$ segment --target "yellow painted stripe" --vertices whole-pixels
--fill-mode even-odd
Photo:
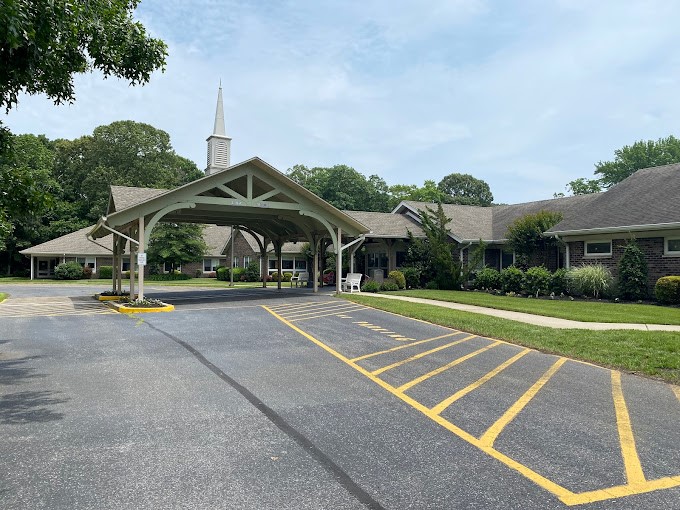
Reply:
[[[351,359],[352,362],[356,362],[365,359],[379,355],[388,353],[429,342],[430,342],[460,334],[460,332],[455,332],[444,335],[427,339],[422,340],[405,345],[403,345],[385,350],[375,352]]]
[[[567,358],[559,358],[541,377],[537,382],[533,385],[480,437],[480,441],[484,446],[492,447],[495,440],[502,431],[522,410],[567,360]]]
[[[368,371],[291,323],[266,306],[262,307],[289,327],[332,355],[350,366],[379,386],[411,406],[418,411],[451,432],[524,476],[541,487],[562,499],[573,497],[574,493],[546,478],[502,453],[481,444],[480,440],[440,416],[433,413],[424,405],[404,393],[398,391],[392,385],[373,375]]]
[[[500,340],[493,343],[454,360],[449,363],[410,381],[397,388],[397,391],[405,391],[414,386],[449,369],[472,358],[501,344]]]
[[[678,400],[680,401],[680,387],[676,386],[671,386],[672,391],[674,392]]]
[[[643,483],[646,481],[637,451],[627,406],[624,397],[621,382],[621,373],[617,371],[611,371],[612,388],[612,392],[616,414],[617,424],[622,456],[624,463],[628,484]]]
[[[290,303],[275,305],[271,305],[270,308],[277,311],[277,312],[281,311],[285,309],[290,309],[302,307],[311,306],[322,304],[334,303],[338,301],[330,299],[322,301],[316,301],[302,302]],[[256,306],[261,306],[260,304]]]
[[[353,303],[342,303],[338,304],[331,306],[316,307],[310,310],[299,312],[287,313],[289,312],[282,312],[282,316],[284,316],[288,319],[297,318],[309,315],[313,315],[318,313],[322,313],[332,311],[338,312],[339,311],[353,309],[362,308],[362,305],[358,305]]]
[[[455,393],[432,408],[431,411],[436,414],[440,414],[453,403],[477,388],[485,383],[509,366],[531,351],[531,349],[525,349],[500,365],[473,383]]]
[[[372,371],[372,375],[378,375],[394,368],[396,368],[405,364],[419,359],[442,350],[464,342],[470,339],[478,337],[475,335],[470,335],[464,338],[435,348],[415,355],[400,361],[393,363],[389,365],[376,370]],[[410,346],[415,344],[409,344]]]
[[[337,311],[321,314],[311,315],[307,317],[296,318],[294,319],[289,319],[293,322],[309,320],[316,319],[321,317],[332,316],[337,316],[341,314],[362,309],[361,308],[353,309],[347,310]]]
[[[579,505],[640,494],[665,489],[680,487],[680,476],[667,477],[635,484],[629,484],[611,487],[604,489],[586,492],[560,498],[566,505]]]

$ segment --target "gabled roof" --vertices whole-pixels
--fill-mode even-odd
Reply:
[[[561,212],[565,218],[578,214],[583,207],[594,200],[601,194],[581,195],[516,204],[491,206],[487,207],[450,204],[442,204],[444,213],[451,221],[448,226],[452,236],[457,242],[473,242],[478,240],[503,242],[506,238],[508,227],[516,220],[528,214],[534,214],[542,210]],[[436,210],[437,205],[425,202],[403,201],[394,211],[403,213],[409,211],[416,214],[426,208]]]
[[[630,176],[605,192],[596,195],[592,201],[581,208],[578,214],[570,215],[546,233],[564,234],[611,232],[626,230],[632,231],[651,230],[659,230],[671,228],[680,228],[680,163],[638,170]]]
[[[370,232],[366,234],[367,238],[373,237],[388,238],[408,238],[409,231],[416,237],[425,237],[424,232],[419,224],[405,215],[379,212],[354,211],[344,210],[344,213],[352,217],[370,229]]]
[[[214,225],[205,225],[203,232],[203,239],[208,247],[205,257],[220,257],[222,256],[230,235],[230,227]]]
[[[366,227],[298,184],[259,158],[255,157],[171,190],[156,190],[134,191],[121,188],[112,194],[107,213],[90,233],[93,238],[106,237],[111,232],[104,226],[127,229],[142,216],[150,219],[162,211],[164,221],[203,223],[223,225],[244,225],[273,237],[286,237],[290,239],[304,239],[312,231],[324,231],[340,227],[345,234],[356,235],[368,231]]]

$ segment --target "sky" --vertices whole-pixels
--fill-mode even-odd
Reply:
[[[76,77],[76,103],[56,106],[44,96],[21,96],[18,107],[2,118],[14,133],[44,134],[51,139],[72,139],[92,133],[95,127],[119,120],[143,121],[168,132],[176,152],[194,161],[203,170],[206,165],[206,139],[212,131],[218,87],[222,82],[227,135],[232,137],[232,164],[257,155],[283,172],[297,163],[309,166],[349,165],[366,175],[377,174],[389,184],[422,184],[426,178],[437,182],[450,172],[468,173],[489,183],[497,203],[514,203],[551,198],[576,177],[593,177],[594,163],[614,159],[615,150],[638,141],[680,135],[680,60],[679,1],[550,0],[308,1],[142,0],[134,16],[170,46],[166,71],[153,74],[150,84],[138,88],[96,73]]]

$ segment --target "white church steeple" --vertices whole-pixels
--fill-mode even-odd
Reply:
[[[208,145],[207,150],[207,167],[205,173],[208,175],[227,168],[230,166],[230,150],[231,138],[225,135],[225,127],[223,106],[221,81],[220,80],[214,126],[213,134],[207,138]]]

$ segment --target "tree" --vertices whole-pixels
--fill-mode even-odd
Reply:
[[[578,178],[568,183],[567,188],[573,195],[581,195],[588,194],[597,193],[602,191],[601,185],[599,180],[595,179]]]
[[[287,171],[288,177],[333,205],[339,209],[388,212],[390,208],[390,199],[387,185],[383,179],[376,175],[372,175],[367,178],[362,174],[353,168],[345,165],[336,165],[332,167],[319,167],[309,168],[303,165],[296,165]]]
[[[159,223],[154,228],[151,233],[149,245],[146,250],[149,264],[158,265],[169,263],[173,271],[178,267],[185,263],[201,261],[208,248],[203,239],[203,225],[192,224]]]
[[[595,174],[600,175],[599,179],[603,187],[608,188],[620,182],[640,169],[680,162],[680,140],[672,135],[666,138],[661,138],[656,141],[651,140],[635,142],[632,146],[626,146],[615,151],[615,157],[614,161],[598,162],[595,166]]]
[[[7,268],[8,274],[19,256],[18,251],[31,245],[38,235],[41,216],[53,205],[56,195],[59,191],[59,184],[52,176],[54,161],[54,146],[45,136],[26,135],[12,136],[12,150],[0,156],[0,253],[0,260]]]
[[[407,253],[406,266],[415,267],[420,271],[421,277],[425,282],[434,281],[439,289],[460,289],[461,277],[461,265],[454,257],[453,253],[455,246],[450,239],[448,225],[452,220],[445,216],[441,202],[439,203],[436,211],[428,207],[423,211],[419,211],[422,222],[422,227],[427,239],[415,239],[409,231],[409,247]]]
[[[439,182],[438,186],[439,190],[445,194],[445,202],[454,204],[469,205],[490,206],[493,201],[493,196],[487,183],[468,174],[453,173],[446,176]]]
[[[153,71],[164,68],[168,49],[163,41],[149,37],[143,25],[133,19],[132,15],[140,0],[89,0],[85,3],[66,0],[5,0],[0,8],[0,52],[2,63],[0,67],[0,106],[9,110],[17,104],[19,93],[23,91],[29,94],[44,93],[56,103],[73,102],[75,97],[73,79],[75,74],[98,70],[106,77],[113,76],[125,79],[133,85],[147,83]]]
[[[627,243],[618,264],[619,273],[618,276],[618,289],[622,298],[630,300],[636,300],[645,299],[648,294],[647,286],[648,268],[644,254],[634,239],[630,239]]]
[[[64,189],[65,199],[78,204],[80,217],[94,223],[106,210],[110,185],[118,185],[161,188],[172,188],[192,181],[204,175],[193,162],[176,154],[172,147],[168,133],[147,124],[130,121],[118,121],[108,125],[95,128],[92,136],[86,136],[73,141],[60,141],[57,145],[57,157],[55,172]]]
[[[533,214],[528,214],[514,221],[509,227],[506,235],[508,248],[514,250],[520,261],[520,265],[528,265],[538,263],[548,265],[549,255],[549,250],[556,248],[559,241],[551,237],[546,237],[542,234],[562,220],[562,213],[544,210]]]
[[[415,185],[406,185],[398,184],[389,187],[389,192],[391,196],[390,200],[391,204],[390,209],[392,209],[402,201],[406,200],[424,202],[429,202],[434,204],[444,202],[446,198],[445,193],[441,191],[433,180],[425,180],[423,186],[419,187]]]

